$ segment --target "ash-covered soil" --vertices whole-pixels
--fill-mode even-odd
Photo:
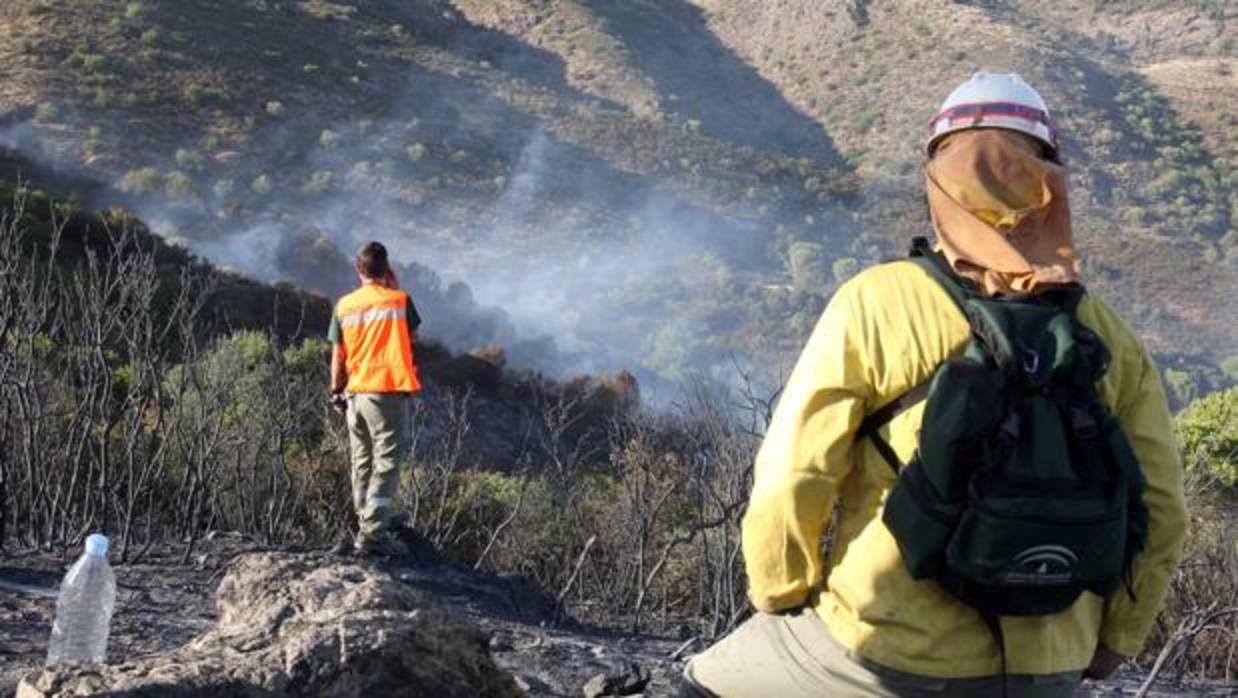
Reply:
[[[684,660],[701,646],[690,639],[624,634],[557,618],[553,600],[520,580],[484,574],[450,564],[427,550],[406,561],[373,562],[417,590],[431,605],[464,615],[490,636],[490,649],[497,664],[514,675],[518,684],[528,695],[554,697],[582,696],[586,685],[602,674],[633,687],[643,685],[643,696],[671,696]],[[183,544],[154,546],[137,564],[117,564],[118,595],[109,650],[111,660],[132,660],[169,651],[206,632],[218,618],[213,597],[220,580],[239,554],[273,549],[236,536],[217,535],[202,543],[187,561],[183,561]],[[35,551],[7,552],[0,560],[0,698],[14,695],[17,683],[42,664],[56,599],[37,592],[53,590],[74,556]],[[1078,695],[1096,698],[1135,695],[1144,674],[1132,668],[1115,681],[1087,685]],[[1238,695],[1238,685],[1175,685],[1166,681],[1159,684],[1148,696],[1189,696],[1213,698]],[[307,551],[302,554],[325,565],[339,559],[322,552]]]
[[[556,623],[554,601],[521,581],[477,573],[421,553],[415,561],[380,563],[385,569],[419,591],[437,607],[446,607],[467,617],[491,637],[491,650],[497,663],[517,677],[517,682],[532,696],[581,696],[582,687],[597,674],[649,676],[646,696],[671,695],[673,680],[683,665],[669,657],[683,642],[647,636],[629,636],[583,625],[566,618]],[[213,594],[233,558],[251,552],[293,549],[275,548],[225,534],[201,543],[188,562],[182,563],[183,545],[157,545],[137,564],[114,564],[119,589],[109,645],[109,660],[131,660],[167,652],[206,632],[217,618]],[[18,682],[43,664],[56,599],[32,593],[55,588],[77,553],[7,552],[0,560],[0,698],[13,697]],[[305,555],[327,561],[338,558],[320,552],[304,551]]]
[[[118,590],[109,643],[109,658],[136,658],[155,654],[181,645],[208,629],[215,620],[214,592],[227,565],[236,555],[265,548],[245,538],[223,535],[202,543],[183,565],[184,544],[155,545],[137,564],[117,564],[113,558]],[[12,696],[19,680],[43,662],[55,608],[55,596],[35,595],[36,590],[56,590],[62,577],[81,552],[73,549],[63,556],[57,551],[6,551],[0,558],[0,697]]]

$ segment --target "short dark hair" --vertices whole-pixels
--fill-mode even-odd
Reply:
[[[358,272],[368,278],[380,279],[386,276],[389,270],[388,255],[385,246],[376,241],[370,241],[363,244],[357,253],[356,264]]]

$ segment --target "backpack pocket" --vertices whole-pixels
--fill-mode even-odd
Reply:
[[[1105,501],[1078,502],[1078,511],[1091,513],[1070,517],[1061,512],[1037,512],[1030,510],[1032,504],[1045,505],[1045,500],[990,500],[980,506],[975,502],[963,512],[956,530],[946,549],[946,558],[951,569],[961,577],[984,588],[1009,591],[1003,607],[994,609],[998,614],[1009,615],[1045,614],[1064,610],[1084,588],[1104,595],[1112,590],[1121,573],[1126,549],[1126,519],[1123,505],[1111,506]],[[1072,593],[1059,596],[1055,590]]]
[[[886,499],[882,519],[894,537],[909,572],[914,579],[932,578],[939,575],[943,568],[946,548],[957,525],[962,508],[962,502],[948,502],[942,499],[925,477],[923,465],[917,456],[902,472]]]

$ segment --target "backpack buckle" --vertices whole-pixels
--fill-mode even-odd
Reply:
[[[1071,425],[1076,435],[1083,440],[1089,440],[1095,438],[1099,432],[1098,424],[1094,417],[1086,410],[1076,406],[1071,408]]]
[[[1032,350],[1023,348],[1023,368],[1026,374],[1031,375],[1035,375],[1039,368],[1039,357],[1038,353]]]
[[[1016,441],[1019,439],[1021,431],[1021,419],[1018,413],[1013,412],[1008,413],[1001,426],[1001,432],[1011,439]]]

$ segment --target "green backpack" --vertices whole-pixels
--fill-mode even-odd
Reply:
[[[1131,561],[1145,543],[1148,513],[1142,498],[1144,481],[1139,464],[1119,425],[1097,393],[1096,384],[1108,368],[1109,352],[1097,335],[1077,321],[1076,310],[1085,290],[1076,287],[1017,297],[988,298],[952,272],[947,261],[921,238],[914,244],[911,258],[945,289],[970,322],[972,335],[962,354],[941,363],[930,380],[865,419],[858,435],[870,438],[898,475],[884,507],[883,520],[895,538],[907,568],[913,578],[934,580],[956,598],[978,610],[1006,655],[997,617],[1053,614],[1069,607],[1084,590],[1107,596],[1129,579]],[[917,451],[905,468],[878,430],[903,410],[926,398]]]

